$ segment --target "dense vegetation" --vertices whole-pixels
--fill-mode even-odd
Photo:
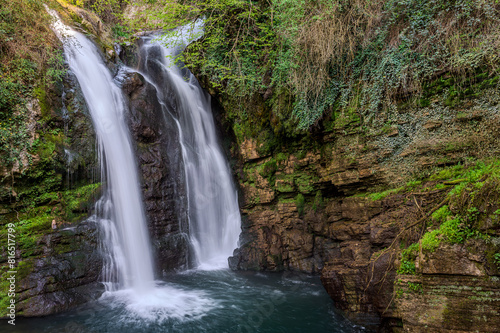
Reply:
[[[0,251],[2,255],[0,271],[2,281],[0,283],[2,311],[0,316],[5,316],[8,299],[7,264],[7,225],[15,225],[17,267],[19,280],[32,271],[34,260],[46,256],[42,241],[46,235],[52,232],[52,220],[61,226],[80,221],[87,216],[99,192],[100,184],[91,184],[85,179],[76,179],[72,182],[68,182],[63,148],[68,147],[69,139],[66,134],[61,116],[62,79],[66,73],[61,43],[51,29],[52,18],[44,7],[44,2],[54,8],[60,8],[58,3],[50,0],[42,2],[37,0],[5,0],[0,3],[0,227]],[[69,250],[65,246],[55,249],[58,254]]]
[[[495,51],[498,46],[500,21],[500,6],[496,1],[480,0],[433,1],[411,0],[375,0],[309,1],[272,0],[260,1],[226,0],[181,1],[169,0],[70,0],[66,2],[94,11],[111,26],[116,39],[128,39],[139,29],[170,28],[204,18],[205,32],[203,38],[191,44],[180,60],[209,81],[217,93],[242,101],[237,109],[227,111],[238,138],[253,134],[246,123],[260,117],[262,124],[254,124],[257,129],[270,123],[274,133],[287,135],[316,126],[320,119],[338,118],[339,114],[360,117],[367,122],[374,115],[396,109],[399,104],[411,102],[426,107],[435,93],[444,94],[448,105],[453,106],[460,100],[477,93],[476,89],[497,85],[499,58]],[[39,1],[28,0],[8,0],[0,5],[1,26],[0,59],[2,80],[0,84],[1,134],[2,163],[12,164],[22,150],[28,148],[24,126],[26,112],[20,111],[32,96],[44,96],[44,90],[62,77],[62,56],[57,42],[49,27],[50,18]],[[252,103],[260,95],[271,114],[264,113]]]
[[[336,110],[356,109],[367,118],[378,112],[394,108],[398,102],[415,99],[422,105],[427,104],[428,86],[437,78],[453,82],[448,92],[451,99],[460,94],[474,94],[466,89],[472,83],[496,76],[499,60],[496,52],[500,22],[500,6],[496,1],[480,0],[433,1],[411,0],[343,0],[339,1],[279,0],[253,1],[231,0],[177,1],[161,0],[145,0],[132,3],[143,6],[142,15],[136,15],[132,27],[173,27],[201,17],[205,17],[205,35],[200,41],[191,45],[185,55],[186,63],[205,77],[222,93],[243,98],[259,93],[264,96],[279,121],[286,122],[292,112],[300,129],[308,129],[320,119]],[[243,122],[249,109],[236,116]]]
[[[64,73],[62,51],[56,37],[50,29],[51,18],[40,1],[28,0],[7,0],[0,3],[0,140],[0,164],[6,167],[21,163],[20,154],[30,148],[32,143],[28,138],[26,124],[29,113],[26,106],[34,97],[44,100],[46,90],[50,89],[55,83],[60,81]]]

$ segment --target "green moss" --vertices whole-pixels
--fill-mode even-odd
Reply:
[[[80,219],[82,212],[84,213],[89,210],[95,201],[97,195],[100,188],[100,183],[97,183],[79,187],[79,188],[63,192],[62,195],[62,200],[63,206],[65,210],[66,217],[69,222],[73,222]]]
[[[396,194],[402,192],[404,189],[404,187],[400,187],[400,188],[391,189],[381,192],[375,193],[371,193],[367,195],[367,197],[374,201],[376,201],[381,200],[390,195]]]
[[[250,165],[245,165],[243,170],[245,177],[246,182],[253,183],[256,181],[256,177],[255,174],[258,173],[258,166],[252,164]]]
[[[12,299],[8,297],[9,284],[8,277],[11,277],[11,274],[8,274],[9,268],[8,266],[2,266],[0,272],[1,277],[0,278],[0,317],[5,317],[7,314],[7,307],[10,303],[10,299]],[[14,269],[17,273],[15,274],[16,278],[16,281],[20,281],[30,274],[33,270],[34,265],[32,260],[23,260],[18,262],[16,268]],[[23,314],[18,312],[17,312],[18,315]],[[17,294],[15,297],[17,302]]]
[[[88,215],[87,212],[95,201],[100,185],[101,184],[93,184],[62,192],[55,192],[45,193],[32,199],[24,199],[24,207],[18,211],[18,214],[9,221],[15,224],[17,233],[16,242],[17,247],[21,252],[21,257],[24,258],[40,255],[42,250],[38,244],[43,236],[52,232],[52,221],[71,223],[79,221]],[[6,230],[0,228],[0,237],[6,238]]]
[[[73,252],[78,250],[80,245],[78,244],[77,239],[74,238],[74,234],[71,232],[66,235],[62,231],[61,233],[63,236],[62,240],[57,244],[54,248],[55,253],[60,254],[66,253]]]
[[[276,162],[278,165],[282,165],[283,163],[289,159],[289,154],[287,154],[280,152],[281,153],[277,153],[275,157]]]
[[[459,164],[454,166],[445,168],[442,170],[432,175],[429,179],[432,180],[445,180],[457,178],[459,176],[463,173],[464,167],[464,166]]]
[[[469,238],[481,235],[478,231],[468,226],[464,223],[464,219],[460,216],[456,216],[452,218],[447,216],[448,219],[442,223],[438,229],[426,233],[422,239],[422,249],[431,252],[435,251],[440,245],[441,241],[445,241],[450,244],[463,243]]]
[[[296,196],[295,200],[295,204],[296,203],[299,215],[299,216],[303,216],[305,207],[305,200],[304,196],[300,193]]]
[[[412,274],[412,275],[416,273],[416,268],[415,261],[418,255],[419,248],[419,244],[418,243],[414,243],[404,250],[402,251],[401,258],[401,262],[400,266],[397,271],[398,274]]]
[[[274,176],[278,168],[278,165],[275,159],[271,159],[263,164],[263,165],[259,166],[259,174],[263,177],[267,179],[271,185],[274,184]]]
[[[33,270],[34,265],[34,261],[28,259],[26,260],[22,259],[24,260],[18,262],[17,269],[16,269],[18,273],[17,278],[18,276],[19,281],[27,277]]]
[[[317,212],[319,210],[323,207],[323,198],[321,190],[318,190],[316,193],[313,204],[312,209]]]
[[[423,107],[427,107],[430,106],[430,100],[425,98],[423,98],[419,100],[419,106]]]
[[[10,300],[11,298],[8,296],[9,292],[9,288],[10,282],[6,279],[11,276],[11,275],[6,272],[10,269],[8,269],[8,266],[2,266],[0,276],[1,274],[0,281],[0,317],[4,317],[8,314],[7,306],[11,305]]]
[[[284,204],[295,203],[296,203],[296,200],[293,198],[285,198],[280,196],[279,198],[278,196],[278,203]]]
[[[48,117],[50,114],[50,105],[47,100],[46,91],[47,87],[45,85],[41,85],[41,86],[35,88],[34,90],[34,94],[35,96],[38,100],[42,116],[44,118]]]
[[[494,262],[499,268],[500,266],[500,252],[495,253],[493,256]]]
[[[401,263],[399,268],[397,271],[398,274],[412,274],[412,275],[416,273],[416,269],[415,262],[409,261],[401,261]]]
[[[296,185],[299,191],[300,192],[304,194],[310,194],[314,192],[314,183],[318,180],[316,179],[318,178],[308,174],[304,174],[300,173],[296,178],[295,176],[294,182]]]
[[[447,219],[451,214],[448,205],[444,205],[444,206],[435,211],[431,216],[433,220],[438,221],[436,222],[442,223],[446,221]]]
[[[303,149],[297,152],[295,156],[296,156],[296,158],[300,160],[305,158],[307,154],[307,150]]]
[[[407,182],[406,187],[407,190],[411,190],[421,185],[422,183],[422,181],[418,180],[415,180]]]
[[[285,193],[290,193],[295,191],[294,182],[294,177],[293,175],[279,174],[280,175],[276,175],[276,185],[275,187],[278,192]]]
[[[324,125],[326,131],[331,131],[348,127],[358,127],[360,122],[361,122],[361,118],[358,112],[357,104],[353,104],[352,106],[347,108],[348,109],[340,110],[338,107],[334,109],[333,115],[330,120],[325,121]],[[356,98],[352,100],[357,100]]]

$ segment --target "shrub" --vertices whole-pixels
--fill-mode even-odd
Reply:
[[[303,216],[305,207],[305,200],[304,196],[300,193],[296,196],[295,203],[296,203],[299,215],[299,216]]]
[[[401,263],[399,268],[397,271],[398,274],[415,274],[416,270],[415,261],[418,254],[418,243],[414,243],[404,250],[402,252],[401,259]]]

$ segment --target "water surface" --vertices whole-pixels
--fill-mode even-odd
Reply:
[[[22,333],[30,332],[107,333],[193,332],[228,333],[248,332],[259,333],[286,333],[319,332],[344,333],[365,332],[362,327],[352,325],[335,310],[332,302],[322,286],[318,277],[292,275],[291,273],[278,274],[248,273],[235,273],[228,270],[219,271],[190,271],[168,276],[165,281],[157,282],[156,294],[142,297],[134,300],[134,293],[128,294],[126,290],[106,294],[98,301],[88,304],[73,311],[42,318],[18,318],[11,332]]]

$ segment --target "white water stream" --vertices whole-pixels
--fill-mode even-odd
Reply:
[[[104,64],[94,44],[82,34],[75,31],[64,25],[54,12],[50,12],[56,19],[53,25],[53,29],[64,44],[65,58],[71,70],[77,78],[82,90],[92,118],[101,154],[101,164],[103,176],[107,181],[105,193],[109,194],[109,198],[104,197],[99,204],[106,216],[102,216],[103,221],[115,220],[122,245],[120,249],[123,253],[115,270],[121,287],[133,289],[142,292],[152,289],[154,285],[153,270],[149,239],[139,184],[135,159],[130,137],[124,118],[125,104],[121,91],[114,82],[109,70]],[[114,228],[107,223],[103,223],[104,229],[108,231],[109,241],[117,240],[118,236]]]

